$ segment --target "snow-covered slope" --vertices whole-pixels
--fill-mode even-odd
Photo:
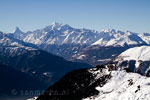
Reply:
[[[135,73],[128,73],[124,71],[112,71],[111,75],[112,77],[111,79],[107,81],[107,82],[103,87],[99,87],[99,86],[95,88],[99,91],[99,95],[94,96],[86,98],[87,99],[82,99],[85,100],[149,100],[150,98],[150,78],[145,77]]]
[[[139,46],[141,47],[137,47],[131,48],[122,53],[112,61],[116,64],[116,68],[118,69],[121,69],[128,68],[129,71],[138,73],[142,75],[149,76],[150,76],[150,46]]]
[[[122,53],[108,65],[113,65],[115,69],[117,69],[116,71],[112,71],[111,74],[111,79],[107,81],[107,83],[102,87],[100,86],[96,87],[96,90],[98,90],[100,94],[85,98],[82,100],[149,100],[150,98],[150,58],[150,46],[139,46],[141,47],[137,47],[131,48],[127,50]],[[140,76],[143,75],[145,76]],[[123,70],[124,69],[126,70]],[[128,72],[130,73],[127,73]],[[146,77],[147,76],[149,77]]]
[[[37,46],[33,44],[24,42],[24,41],[19,40],[14,38],[13,35],[14,34],[8,34],[1,32],[0,33],[0,46],[3,47],[15,47],[20,48],[33,49],[37,48]]]
[[[122,59],[120,60],[132,60],[141,61],[139,60],[144,61],[150,61],[150,46],[140,46],[142,47],[137,47],[131,48],[122,53],[117,57],[120,58]]]

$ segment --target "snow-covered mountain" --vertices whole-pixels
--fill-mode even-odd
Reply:
[[[146,42],[139,37],[137,33],[130,32],[128,31],[124,32],[120,31],[117,31],[113,29],[111,30],[105,30],[101,32],[100,33],[100,39],[91,45],[109,46],[124,46],[128,45],[126,46],[135,45],[146,44]]]
[[[42,29],[40,29],[33,31],[29,31],[25,33],[23,32],[22,32],[18,27],[14,33],[14,36],[26,42],[35,44],[36,45],[41,49],[51,53],[62,57],[68,60],[82,62],[90,64],[95,66],[96,65],[101,63],[118,55],[125,50],[131,47],[142,45],[149,45],[149,37],[148,33],[146,33],[140,34],[128,31],[124,32],[113,29],[104,30],[99,32],[94,30],[86,29],[77,29],[70,26],[66,24],[61,24],[56,22]],[[103,51],[109,51],[104,53],[103,52]],[[111,51],[112,53],[109,52]]]
[[[46,28],[36,30],[32,32],[30,31],[29,31],[25,33],[23,32],[17,27],[15,32],[14,33],[15,37],[20,38],[27,42],[32,43],[39,45],[44,44],[53,44],[57,45],[70,44],[84,44],[88,45],[88,46],[92,44],[92,45],[109,46],[117,46],[132,45],[141,44],[145,44],[145,41],[144,41],[139,37],[137,33],[135,33],[128,31],[124,32],[120,31],[116,31],[115,29],[111,29],[105,30],[99,32],[94,30],[86,29],[77,29],[70,26],[66,24],[61,24],[56,22],[54,23],[53,23],[49,26],[44,27]]]
[[[56,22],[52,24],[49,26],[44,27],[46,28],[36,30],[32,32],[30,31],[26,33],[26,36],[23,36],[21,32],[19,30],[19,33],[16,30],[14,34],[18,35],[19,34],[20,34],[20,37],[23,38],[24,41],[31,43],[38,44],[36,45],[47,44],[47,45],[50,44],[60,45],[67,44],[90,44],[94,42],[99,39],[98,35],[99,33],[97,31],[85,29],[77,29],[73,28],[70,26],[66,24],[61,24]]]

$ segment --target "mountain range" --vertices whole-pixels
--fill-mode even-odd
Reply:
[[[150,33],[136,33],[128,31],[125,32],[113,29],[110,29],[99,31],[92,30],[83,28],[84,29],[77,29],[70,26],[66,24],[61,24],[56,22],[42,29],[38,29],[34,31],[23,32],[17,27],[15,31],[15,32],[11,34],[16,38],[25,42],[34,44],[35,45],[39,48],[43,50],[62,57],[70,61],[74,61],[87,63],[93,66],[104,63],[105,62],[111,58],[118,55],[129,48],[137,46],[145,45],[149,45],[150,43]],[[105,50],[105,53],[101,52]],[[100,53],[97,55],[95,54]],[[109,51],[114,51],[112,52]]]

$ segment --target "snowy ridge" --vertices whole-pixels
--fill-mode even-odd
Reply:
[[[150,78],[145,77],[135,73],[128,73],[124,71],[112,71],[111,76],[112,74],[112,78],[102,87],[97,87],[95,88],[99,91],[99,95],[86,98],[87,99],[82,99],[85,100],[149,100],[150,98]]]
[[[120,60],[133,60],[140,61],[138,60],[145,61],[150,61],[150,46],[142,46],[140,47],[135,47],[127,50],[119,55],[117,61],[120,57]]]
[[[13,34],[8,34],[1,32],[0,33],[0,46],[3,47],[15,47],[22,48],[31,49],[35,49],[31,47],[34,46],[32,47],[36,46],[29,43],[26,43],[23,41],[16,39],[11,35]]]
[[[105,30],[101,32],[100,33],[100,39],[91,45],[109,46],[121,46],[130,45],[145,44],[145,40],[144,42],[136,33],[133,33],[128,31],[124,32],[120,31],[117,31],[113,29],[111,30]]]

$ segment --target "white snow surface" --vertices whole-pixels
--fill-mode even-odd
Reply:
[[[111,72],[112,78],[102,87],[97,87],[95,88],[99,91],[99,95],[90,97],[83,99],[84,100],[150,100],[150,78],[145,77],[140,75],[136,73],[128,73],[124,71],[113,71]]]
[[[141,47],[137,47],[131,48],[127,50],[122,53],[116,58],[119,58],[115,60],[121,59],[119,60],[129,60],[127,61],[132,60],[141,61],[139,60],[144,61],[150,61],[150,46],[139,46]]]

